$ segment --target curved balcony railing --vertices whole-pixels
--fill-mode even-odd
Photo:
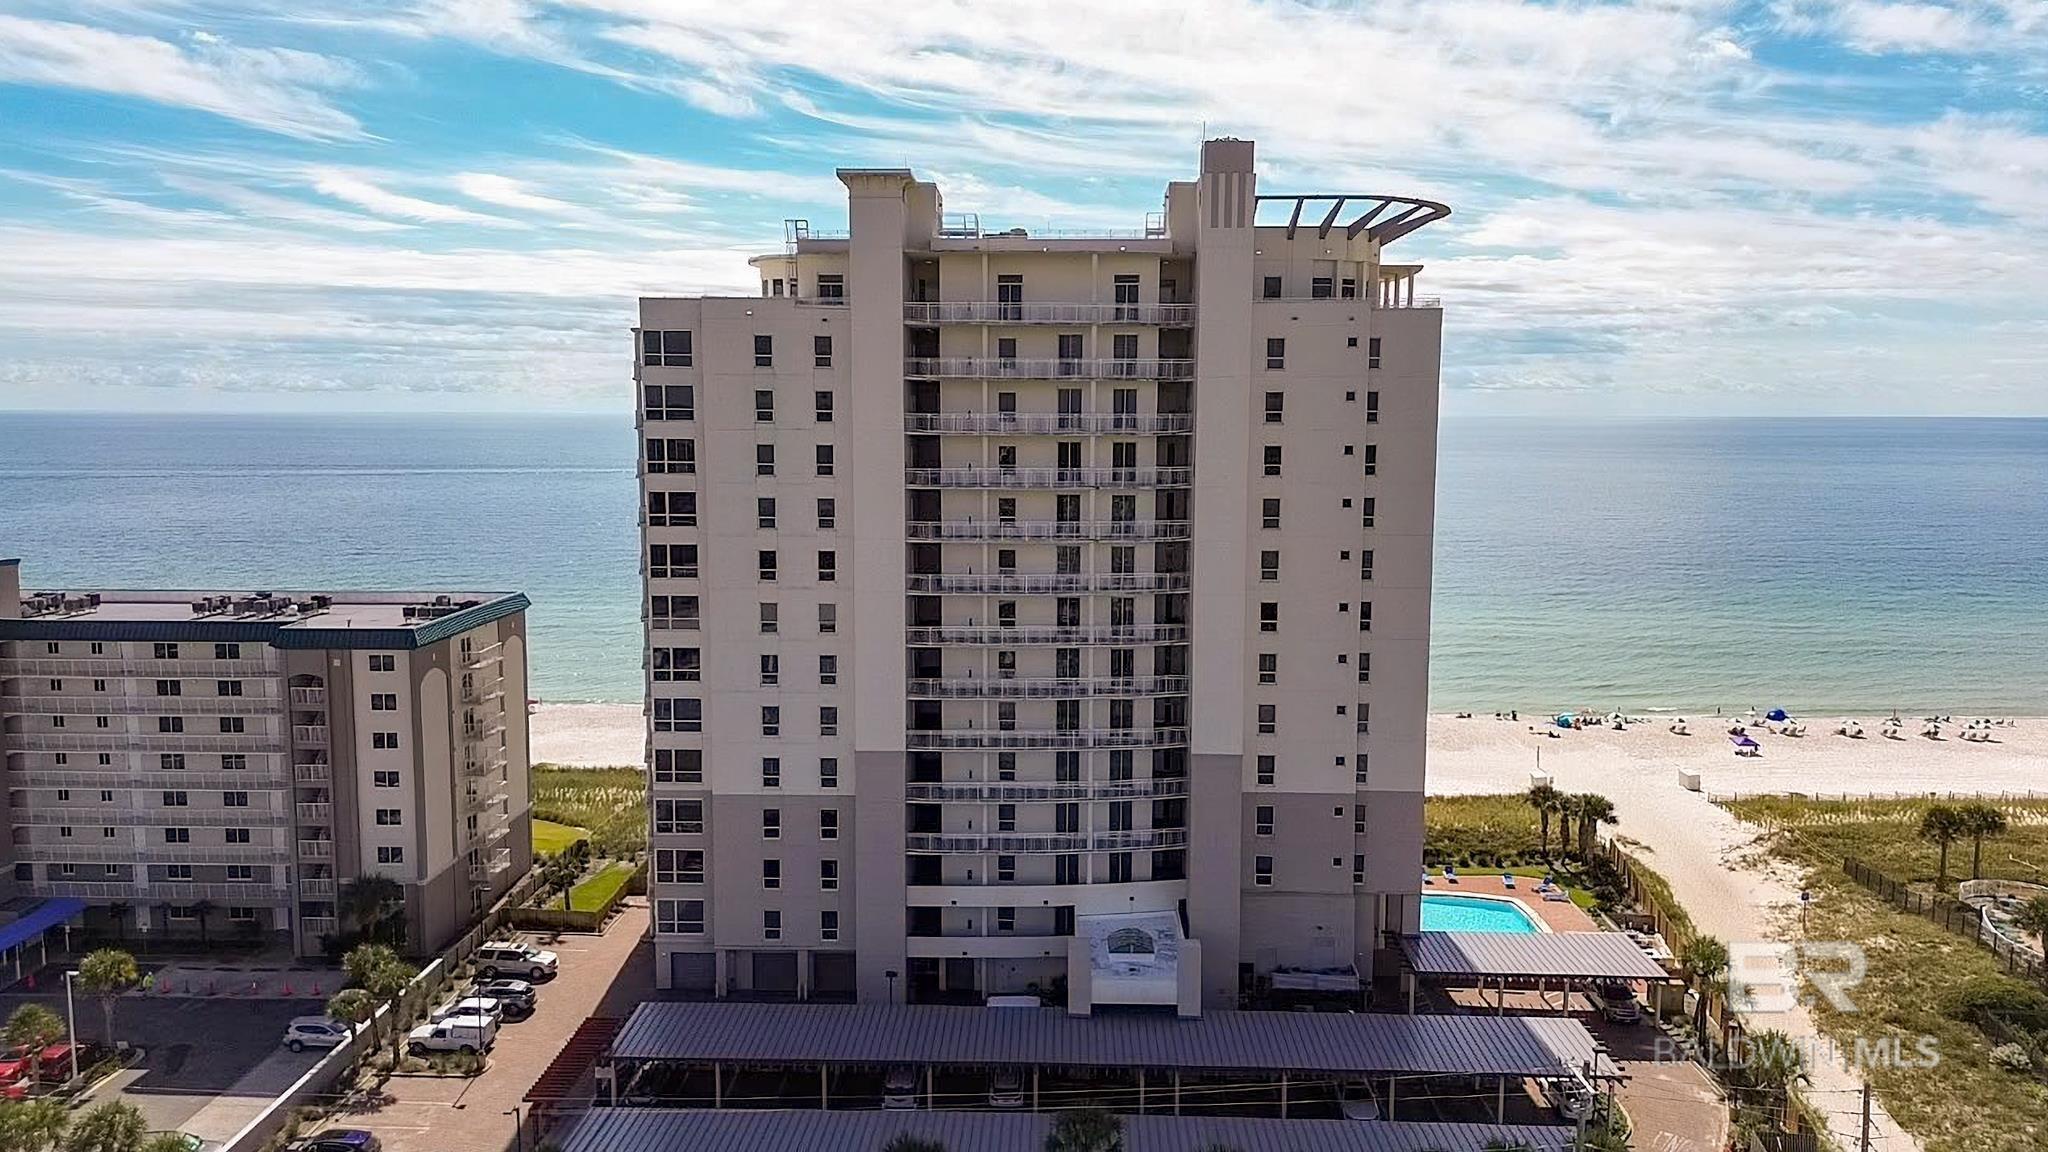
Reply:
[[[32,695],[0,697],[0,710],[22,714],[106,715],[123,714],[223,714],[232,715],[275,714],[282,710],[283,704],[277,697],[196,695],[190,696],[140,696],[108,694],[94,695]]]
[[[974,412],[970,413],[914,413],[905,415],[905,430],[914,433],[973,434],[1107,434],[1182,433],[1192,430],[1192,415],[1184,413],[1039,413]]]
[[[168,863],[220,863],[233,861],[274,860],[289,856],[289,846],[284,844],[224,844],[182,847],[153,844],[138,847],[131,843],[113,846],[43,843],[30,844],[16,843],[11,848],[14,859],[66,863],[109,863],[142,865]]]
[[[1185,327],[1194,323],[1194,305],[1185,303],[1117,304],[1042,302],[966,301],[943,301],[935,302],[905,302],[903,315],[907,323],[922,325],[953,324],[1119,324]]]
[[[906,836],[906,850],[914,852],[995,854],[1035,854],[1120,851],[1185,846],[1188,841],[1186,829],[1159,829],[1088,833],[910,834]]]
[[[10,751],[112,751],[122,749],[138,749],[151,751],[256,753],[276,750],[276,746],[282,743],[282,737],[257,734],[233,735],[193,735],[170,733],[122,733],[109,730],[93,734],[62,735],[43,733],[10,735]]]
[[[924,593],[985,594],[1040,594],[1126,591],[1137,592],[1183,591],[1189,587],[1189,576],[1184,573],[1002,573],[982,574],[937,573],[906,575],[906,591]]]
[[[973,802],[1091,801],[1179,797],[1188,795],[1188,783],[1184,777],[1161,777],[1147,780],[1080,782],[971,782],[911,783],[906,785],[906,798],[911,800]]]
[[[991,488],[1144,488],[1186,486],[1191,483],[1192,469],[1185,467],[1151,468],[1015,468],[969,466],[948,468],[906,468],[905,484],[916,487]]]
[[[255,808],[207,809],[152,807],[142,809],[107,807],[38,807],[17,808],[12,817],[15,822],[42,825],[142,827],[147,826],[216,827],[280,827],[290,823],[289,814],[282,811]]]
[[[1097,697],[1123,697],[1153,695],[1180,695],[1189,692],[1188,677],[1149,677],[1040,678],[965,677],[917,678],[909,680],[907,695],[914,698],[955,699],[1014,698],[1063,699]]]
[[[47,787],[88,789],[179,788],[189,789],[280,790],[289,786],[289,782],[277,774],[256,770],[217,772],[193,771],[160,771],[130,772],[123,769],[90,770],[29,768],[12,771],[7,776],[7,786],[15,788]]]
[[[207,899],[236,905],[282,903],[290,899],[290,889],[259,882],[210,883],[145,881],[94,881],[60,880],[34,881],[23,886],[26,894],[45,897],[69,897],[93,899],[186,903]]]
[[[1191,522],[1184,520],[1160,521],[1065,521],[971,520],[911,521],[906,524],[906,537],[913,540],[966,541],[1003,540],[1109,540],[1116,541],[1191,539]]]
[[[265,675],[277,669],[263,660],[239,659],[149,659],[116,657],[70,658],[0,658],[0,676],[33,675],[108,677],[127,675],[157,677],[194,677],[211,678]]]
[[[1183,727],[1130,729],[1019,730],[967,729],[913,730],[906,734],[906,747],[913,749],[1076,749],[1161,747],[1187,744],[1189,737],[1188,729]]]
[[[1041,379],[1193,379],[1195,362],[1191,359],[1082,358],[1070,359],[1023,359],[999,357],[912,357],[905,360],[905,376],[931,378]]]
[[[1136,625],[999,627],[944,625],[911,627],[906,630],[906,643],[915,646],[950,645],[1036,646],[1047,645],[1135,644],[1182,643],[1188,640],[1188,627],[1178,624],[1140,624]]]

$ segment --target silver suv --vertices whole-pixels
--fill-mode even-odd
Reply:
[[[490,942],[479,948],[474,958],[478,973],[486,980],[503,976],[539,981],[554,976],[558,970],[558,956],[551,951],[540,950],[522,942]]]

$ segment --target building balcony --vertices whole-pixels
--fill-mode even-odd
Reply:
[[[496,848],[487,851],[469,866],[472,882],[485,887],[511,869],[511,854],[509,848]]]
[[[1188,327],[1194,322],[1194,305],[1183,303],[1133,304],[979,301],[905,302],[904,322],[915,325],[974,324],[1027,325],[1050,324],[1101,324]]]
[[[289,698],[292,705],[302,707],[325,708],[327,696],[325,687],[291,687],[289,691]]]
[[[278,860],[287,854],[283,845],[253,844],[222,844],[202,846],[151,844],[138,847],[131,842],[122,845],[42,843],[16,843],[11,847],[15,860],[73,863],[91,862],[141,865],[171,863],[217,863]]]
[[[300,917],[300,924],[304,933],[309,936],[334,935],[339,929],[338,919],[330,916],[315,916],[309,915]]]
[[[1188,626],[1177,624],[1140,624],[1130,625],[989,627],[970,625],[913,626],[906,630],[906,643],[912,646],[1029,646],[1185,643],[1188,638]]]
[[[1183,487],[1192,483],[1192,469],[1185,467],[1147,468],[1015,468],[969,466],[948,468],[906,468],[905,483],[913,487],[1008,489],[1125,488]]]
[[[461,769],[464,776],[474,778],[483,778],[507,764],[503,749],[494,745],[486,749],[472,749],[469,755],[465,756]]]
[[[951,699],[1069,699],[1093,697],[1121,697],[1187,694],[1190,680],[1185,677],[1012,678],[982,677],[913,678],[909,681],[907,695],[913,698]]]
[[[326,785],[332,782],[332,767],[325,763],[302,763],[293,765],[293,781],[298,784],[307,785]]]
[[[465,703],[473,705],[494,702],[504,697],[503,677],[499,675],[485,675],[481,673],[475,673],[461,688],[460,697]]]
[[[962,781],[935,783],[908,783],[904,794],[908,800],[1000,803],[1013,802],[1107,801],[1131,799],[1182,797],[1188,795],[1188,781],[1183,777],[1160,777],[1149,779],[1083,782],[1007,781]]]
[[[1181,380],[1194,378],[1194,361],[1190,359],[1083,358],[1075,359],[1023,359],[996,357],[912,357],[905,360],[905,376],[923,378],[1007,379],[1156,379]]]
[[[1159,829],[1080,833],[968,833],[912,834],[906,835],[906,851],[922,853],[1013,854],[1053,854],[1139,850],[1185,846],[1189,840],[1185,829]]]
[[[292,730],[292,741],[295,746],[303,747],[324,748],[329,746],[330,735],[327,725],[293,725]]]
[[[234,735],[165,733],[128,733],[106,730],[92,734],[24,733],[9,734],[10,751],[108,751],[135,750],[193,753],[200,752],[262,753],[273,751],[280,738],[256,733]]]
[[[1043,594],[1111,592],[1154,592],[1185,591],[1189,586],[1189,576],[1184,573],[1099,573],[943,573],[909,574],[905,576],[906,590],[916,593],[979,594]]]
[[[494,719],[476,723],[465,723],[462,727],[462,738],[470,743],[486,744],[492,742],[506,731],[506,725],[502,720]]]
[[[503,655],[503,642],[495,642],[490,644],[474,648],[460,657],[460,666],[466,669],[479,669],[501,663]]]
[[[280,713],[282,702],[273,697],[249,696],[145,696],[107,693],[92,695],[29,695],[0,697],[0,712],[41,715],[181,715],[204,714],[246,715]]]
[[[27,675],[105,678],[128,676],[151,678],[228,678],[266,676],[278,670],[263,660],[150,659],[114,657],[69,658],[38,657],[0,659],[0,677]]]
[[[967,519],[936,521],[912,521],[906,523],[906,538],[913,540],[962,541],[1017,540],[1123,541],[1182,540],[1191,539],[1191,522],[1183,520],[1161,521],[1036,521]]]
[[[57,825],[83,828],[100,827],[281,827],[287,822],[282,811],[254,808],[198,809],[171,807],[125,808],[110,805],[92,807],[39,805],[32,807],[17,807],[10,816],[15,825]]]
[[[299,839],[297,843],[297,855],[300,860],[319,861],[332,861],[335,857],[335,842],[330,839]]]
[[[332,899],[337,894],[337,881],[332,878],[311,877],[300,879],[298,883],[299,897],[307,899]]]
[[[255,770],[216,772],[188,771],[158,771],[130,772],[118,767],[94,770],[29,768],[11,771],[6,778],[9,786],[16,788],[48,787],[94,789],[172,788],[189,789],[279,790],[287,787],[287,780],[277,773]]]
[[[58,879],[24,884],[24,894],[41,897],[68,897],[86,899],[187,903],[203,899],[238,904],[288,903],[291,891],[259,882],[227,883],[205,883],[162,881],[87,881]]]
[[[295,805],[295,815],[297,822],[304,825],[331,826],[333,821],[333,805],[328,802],[300,802]]]
[[[1106,434],[1185,433],[1191,431],[1193,416],[1186,413],[1065,413],[959,412],[955,413],[914,413],[905,415],[905,431],[913,433],[1007,435],[1038,434]]]
[[[938,729],[910,730],[906,735],[906,747],[912,749],[1106,749],[1160,747],[1184,745],[1188,742],[1188,729],[1183,727],[1124,729],[1100,728],[1060,730]]]

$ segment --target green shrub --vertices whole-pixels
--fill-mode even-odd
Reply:
[[[2032,1061],[2025,1049],[2016,1043],[2005,1043],[1994,1047],[1988,1055],[1992,1064],[2013,1072],[2025,1072],[2031,1067]]]
[[[2038,1028],[2048,1025],[2048,992],[2017,978],[2000,975],[1974,977],[1948,990],[1944,998],[1943,1011],[1953,1018],[1980,1025],[1993,1016],[2027,1028]]]

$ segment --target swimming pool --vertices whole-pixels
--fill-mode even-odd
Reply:
[[[1451,895],[1423,894],[1421,911],[1421,930],[1427,931],[1535,934],[1541,929],[1517,901]]]

